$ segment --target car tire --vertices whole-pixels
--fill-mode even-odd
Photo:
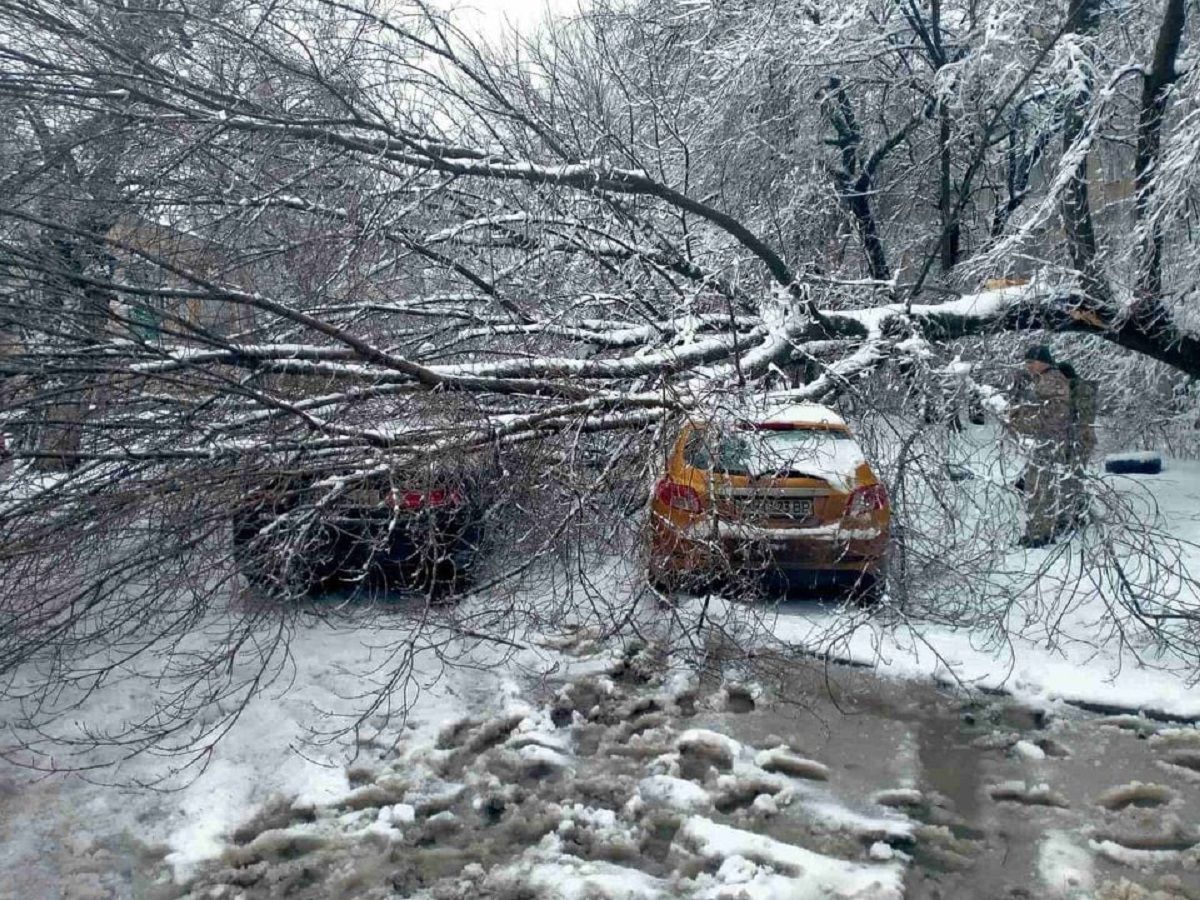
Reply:
[[[452,559],[440,559],[421,566],[412,581],[412,586],[429,597],[431,601],[441,603],[457,602],[470,587],[473,580],[473,566],[457,562]]]
[[[457,600],[472,587],[474,580],[473,565],[452,561],[447,562],[437,576],[437,582],[445,594]]]
[[[874,576],[863,576],[850,590],[849,600],[855,605],[861,608],[869,609],[877,606],[882,602],[886,585],[885,579]]]
[[[255,521],[245,519],[234,523],[233,544],[233,559],[248,589],[260,598],[269,599],[300,599],[310,596],[318,586],[311,573],[306,576],[294,570],[284,576],[278,569],[277,561],[273,560],[270,546],[254,546],[254,540],[260,532],[261,525]]]
[[[660,603],[665,605],[674,603],[678,594],[683,589],[683,581],[678,573],[662,571],[653,566],[648,566],[646,578],[649,587],[660,596]]]

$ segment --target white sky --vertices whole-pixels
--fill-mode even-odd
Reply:
[[[548,12],[552,15],[572,15],[580,9],[580,0],[437,0],[438,5],[454,10],[461,26],[469,30],[476,29],[484,35],[503,29],[507,22],[520,30],[536,27]]]

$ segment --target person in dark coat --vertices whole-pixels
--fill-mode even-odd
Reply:
[[[1070,391],[1070,424],[1068,438],[1068,469],[1067,480],[1063,487],[1063,496],[1068,504],[1059,526],[1065,530],[1075,528],[1085,523],[1088,517],[1088,496],[1085,487],[1087,469],[1096,448],[1095,420],[1097,401],[1097,391],[1094,383],[1081,377],[1070,363],[1058,364],[1059,370],[1067,377]]]
[[[1024,366],[1017,376],[1010,419],[1013,428],[1023,439],[1027,456],[1025,469],[1021,480],[1026,500],[1026,521],[1022,545],[1028,547],[1041,547],[1053,542],[1076,515],[1078,505],[1071,482],[1073,434],[1070,382],[1056,362],[1048,346],[1041,344],[1029,348],[1025,355]]]

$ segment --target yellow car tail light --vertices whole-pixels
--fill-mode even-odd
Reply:
[[[658,482],[655,489],[655,496],[658,501],[671,508],[695,514],[703,511],[704,503],[698,492],[690,486],[663,479]]]
[[[858,487],[852,492],[847,505],[847,516],[851,518],[858,518],[868,516],[871,512],[887,510],[890,505],[890,499],[886,488],[881,482],[873,485]]]

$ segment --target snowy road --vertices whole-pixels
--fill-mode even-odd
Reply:
[[[192,874],[232,881],[228,897],[306,896],[293,877],[311,886],[310,896],[569,897],[562,885],[623,885],[627,892],[595,896],[800,897],[793,872],[815,868],[859,896],[955,897],[1139,897],[1121,879],[1170,896],[1198,896],[1200,743],[1197,731],[1129,717],[1108,720],[1067,707],[1062,700],[1131,705],[1187,716],[1200,713],[1200,695],[1184,678],[1186,661],[1140,649],[1141,667],[1126,644],[1095,645],[1107,608],[1104,596],[1079,592],[1062,611],[1059,640],[1047,644],[1034,628],[999,646],[985,634],[876,615],[850,630],[851,609],[808,602],[782,602],[767,623],[774,637],[876,665],[876,671],[835,667],[831,699],[825,672],[795,674],[759,697],[707,683],[679,692],[678,685],[595,679],[564,700],[544,688],[611,663],[588,638],[560,651],[547,645],[531,658],[496,661],[474,651],[467,669],[420,664],[409,695],[413,714],[351,744],[304,745],[362,690],[364,672],[378,671],[397,643],[386,627],[314,624],[296,631],[287,685],[257,697],[198,779],[165,793],[119,789],[60,776],[37,781],[21,770],[0,767],[0,898],[172,897]],[[1200,465],[1173,462],[1163,476],[1129,484],[1149,498],[1188,552],[1196,550]],[[131,680],[98,694],[86,711],[93,725],[120,721],[146,704],[152,684]],[[1010,690],[1038,713],[997,699],[979,707],[932,686],[930,677]],[[132,761],[104,778],[143,781],[164,763],[152,757]],[[712,602],[707,615],[736,614],[744,605]],[[684,739],[695,729],[726,736],[722,741]]]
[[[664,671],[645,655],[613,669],[600,658],[574,660],[595,674],[504,687],[500,704],[461,719],[436,706],[395,745],[374,745],[341,774],[346,788],[330,800],[273,800],[217,837],[227,842],[218,859],[199,865],[188,896],[253,900],[393,897],[448,898],[747,898],[755,900],[794,898],[1062,898],[1157,897],[1195,897],[1200,890],[1200,732],[1132,717],[1105,718],[1070,709],[1034,710],[1003,698],[968,700],[927,684],[887,679],[863,669],[825,668],[799,660],[779,691],[766,693],[755,683],[706,682]],[[159,849],[142,841],[176,800],[141,798],[136,821],[113,817],[94,790],[10,783],[0,788],[6,874],[3,896],[17,898],[169,898],[181,894]]]
[[[1081,898],[1138,897],[1194,897],[1199,890],[1200,732],[1130,717],[1103,718],[1066,707],[1046,713],[1000,698],[968,701],[928,685],[883,679],[863,669],[823,669],[798,661],[780,696],[765,695],[757,685],[643,677],[657,668],[652,662],[543,688],[535,704],[445,727],[433,744],[415,741],[374,763],[373,774],[345,800],[314,813],[292,809],[245,832],[234,849],[194,887],[196,900],[220,884],[247,900],[338,897],[507,898],[618,900],[677,897],[740,900],[935,898],[991,900],[998,897]]]

